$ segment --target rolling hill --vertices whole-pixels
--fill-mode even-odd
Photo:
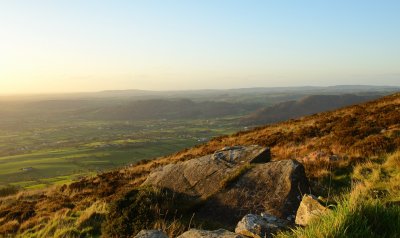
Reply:
[[[351,94],[345,94],[341,95],[312,95],[304,97],[298,100],[293,100],[279,103],[270,107],[261,109],[256,112],[244,117],[241,121],[244,124],[254,124],[259,125],[283,121],[317,113],[340,108],[342,107],[364,102],[378,98],[378,95],[373,95],[363,96]]]

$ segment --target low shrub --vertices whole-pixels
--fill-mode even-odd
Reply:
[[[192,209],[198,204],[198,200],[195,199],[182,194],[175,193],[168,189],[146,188],[138,188],[129,192],[123,197],[112,204],[104,222],[102,228],[102,235],[105,237],[130,237],[136,234],[143,229],[153,229],[154,227],[165,228],[165,233],[174,233],[174,231],[167,230],[174,227],[181,229],[191,222]],[[161,226],[161,224],[170,224],[166,226]],[[179,225],[175,223],[177,222],[181,223]]]
[[[3,197],[16,194],[19,192],[19,188],[15,186],[10,185],[6,185],[8,186],[0,187],[0,197]]]

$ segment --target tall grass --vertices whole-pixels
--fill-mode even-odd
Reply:
[[[300,228],[296,229],[291,232],[282,233],[277,235],[278,238],[299,237],[333,237],[341,238],[354,237],[361,237],[365,238],[374,237],[399,237],[400,233],[400,206],[385,206],[380,200],[369,200],[361,202],[352,203],[351,200],[347,200],[343,199],[332,212],[311,223],[310,225],[305,228]]]
[[[400,197],[400,150],[392,154],[387,156],[381,160],[376,159],[357,165],[354,170],[353,178],[360,182],[354,187],[352,191],[339,197],[337,204],[332,211],[313,221],[305,228],[299,227],[287,232],[281,233],[276,236],[278,238],[301,237],[301,238],[310,237],[333,237],[343,238],[348,237],[360,237],[364,238],[375,237],[384,237],[391,238],[400,237],[400,206],[390,201],[394,200],[398,201]]]

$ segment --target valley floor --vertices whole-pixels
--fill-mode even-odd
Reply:
[[[150,159],[174,153],[205,142],[216,136],[232,133],[243,128],[237,125],[235,117],[224,117],[226,118],[208,119],[137,121],[58,121],[43,123],[33,121],[24,123],[24,128],[19,128],[16,122],[3,123],[0,127],[0,197],[2,188],[12,186],[22,189],[43,188],[56,184],[63,184],[78,180],[84,176],[89,176],[112,169],[129,165],[143,160]]]

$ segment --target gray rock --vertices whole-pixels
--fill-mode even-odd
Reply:
[[[213,231],[200,230],[194,229],[192,229],[188,231],[177,237],[178,238],[244,238],[242,235],[238,234],[222,229],[217,230]]]
[[[328,209],[323,206],[319,203],[318,199],[311,195],[304,195],[302,200],[297,211],[295,222],[296,224],[304,226],[308,225],[310,221],[320,216],[329,211]]]
[[[258,163],[268,159],[269,149],[258,146],[237,147],[228,147],[209,155],[174,164],[167,165],[152,172],[142,186],[151,186],[169,189],[177,193],[188,195],[188,199],[203,200],[200,207],[196,209],[196,217],[205,220],[215,220],[223,225],[234,226],[245,215],[252,212],[256,213],[267,212],[280,218],[294,216],[301,200],[301,195],[310,190],[303,166],[295,160],[288,160],[264,163]]]
[[[253,163],[265,163],[270,161],[271,159],[270,149],[262,147],[255,145],[251,146],[237,146],[225,147],[220,150],[216,151],[212,156],[213,159],[218,160],[223,160],[227,162],[234,163],[246,162]]]
[[[151,173],[143,184],[145,186],[151,185],[152,186],[167,188],[179,193],[183,193],[195,197],[207,197],[217,192],[220,188],[220,183],[236,171],[240,167],[247,163],[259,162],[264,160],[268,161],[269,149],[259,146],[237,147],[228,147],[214,153],[214,154],[205,156],[176,164],[170,164],[156,170]]]
[[[197,214],[200,217],[207,219],[213,219],[228,225],[234,226],[245,215],[251,213],[259,213],[266,212],[279,218],[285,219],[294,217],[301,200],[302,195],[309,190],[308,181],[305,174],[304,167],[296,161],[292,160],[283,160],[281,161],[271,162],[264,164],[257,164],[252,167],[229,186],[215,194],[209,199]]]
[[[243,217],[243,218],[237,225],[235,231],[237,233],[249,237],[259,238],[270,237],[278,231],[281,230],[286,229],[288,222],[284,220],[268,214],[263,213],[260,217],[260,215],[249,214]]]
[[[143,230],[139,232],[134,238],[168,238],[168,236],[163,232],[159,230]]]

